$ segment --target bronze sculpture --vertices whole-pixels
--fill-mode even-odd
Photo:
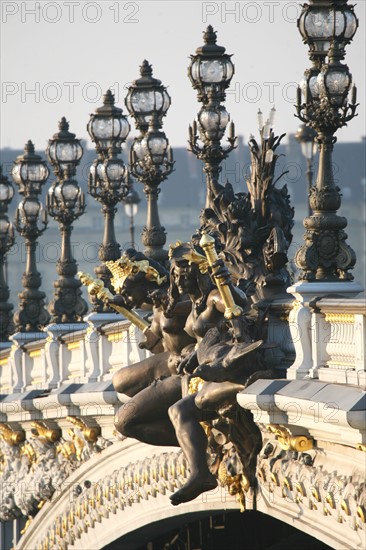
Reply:
[[[236,393],[243,388],[248,375],[256,369],[256,363],[249,360],[243,368],[235,369],[247,354],[254,351],[262,342],[251,343],[247,325],[242,313],[248,302],[245,294],[231,283],[230,276],[223,262],[211,262],[212,277],[221,287],[216,287],[208,273],[210,261],[189,243],[177,243],[171,250],[171,264],[169,300],[160,295],[154,310],[152,327],[162,319],[176,330],[175,343],[185,334],[201,344],[180,363],[175,372],[165,370],[169,362],[169,353],[160,353],[132,366],[123,368],[114,375],[113,382],[116,389],[131,396],[131,400],[120,408],[116,416],[116,427],[123,435],[133,437],[150,444],[181,446],[190,466],[191,476],[185,486],[176,494],[172,496],[172,503],[177,504],[191,499],[217,485],[216,477],[210,472],[206,459],[207,434],[196,420],[219,420],[221,416],[220,409],[226,407],[233,408]],[[112,281],[121,294],[110,300],[111,305],[126,302],[130,305],[131,295],[126,301],[126,280],[131,286],[134,275],[140,280],[141,270],[137,269],[126,277],[118,276],[118,266],[109,264],[115,277]],[[135,289],[134,298],[140,306],[152,296],[146,290],[146,285],[141,285],[138,296]],[[260,436],[249,431],[249,449],[255,449],[254,458],[260,447]],[[238,446],[246,450],[241,452],[241,459],[249,464],[248,437],[244,437],[247,441]],[[245,466],[247,488],[254,485],[252,467]],[[200,374],[209,382],[202,380],[200,389],[190,382]],[[182,313],[187,319],[184,332],[176,321]],[[186,295],[190,297],[191,311],[187,318]],[[189,437],[184,437],[185,424],[189,424]],[[228,319],[232,322],[231,332],[226,330]],[[230,440],[235,441],[234,430],[230,428]],[[212,326],[219,326],[224,339],[219,334]],[[170,357],[179,354],[170,348]],[[187,374],[198,366],[195,375]],[[173,344],[166,334],[163,340]],[[203,372],[210,363],[209,372]],[[234,303],[233,294],[240,305]],[[186,354],[192,345],[185,348]],[[182,415],[188,418],[183,422]],[[160,288],[159,294],[165,294]],[[252,432],[256,432],[253,423]]]
[[[288,248],[292,240],[293,210],[290,205],[286,185],[277,190],[274,175],[277,158],[275,152],[283,136],[276,137],[271,129],[265,137],[262,129],[260,147],[252,137],[249,144],[252,158],[251,177],[247,180],[248,192],[235,194],[229,182],[222,186],[216,179],[210,183],[210,199],[200,217],[201,225],[189,243],[178,242],[170,247],[170,274],[156,262],[133,250],[128,250],[121,259],[108,265],[112,272],[116,295],[107,297],[111,306],[127,308],[129,316],[133,308],[150,307],[149,325],[143,330],[148,339],[140,344],[154,354],[134,365],[121,368],[112,378],[115,389],[131,398],[116,414],[115,426],[121,434],[154,445],[180,446],[188,462],[190,475],[185,485],[170,497],[173,505],[189,501],[220,483],[228,486],[230,492],[239,496],[244,508],[245,494],[250,488],[256,489],[256,458],[261,448],[261,434],[250,414],[239,408],[236,403],[236,394],[258,377],[265,378],[274,376],[270,366],[265,364],[264,351],[268,343],[265,335],[267,303],[285,289],[291,279],[286,268]]]

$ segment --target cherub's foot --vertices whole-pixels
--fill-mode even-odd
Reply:
[[[203,477],[199,475],[191,476],[182,488],[169,497],[173,505],[178,505],[182,503],[191,501],[204,492],[210,491],[217,487],[217,479],[211,474],[206,475],[208,476]]]

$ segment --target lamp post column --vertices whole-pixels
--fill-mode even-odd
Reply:
[[[45,162],[35,152],[33,143],[29,140],[25,147],[25,154],[18,157],[12,171],[13,180],[19,185],[19,193],[25,197],[17,207],[16,213],[15,226],[18,232],[25,238],[26,252],[26,268],[22,278],[22,282],[24,289],[19,295],[19,308],[13,317],[18,331],[31,333],[40,331],[49,322],[50,316],[44,305],[45,293],[39,290],[41,283],[41,276],[37,269],[36,258],[37,239],[47,229],[47,214],[38,198],[42,186],[47,180],[49,172]]]
[[[7,215],[8,207],[14,195],[14,187],[8,179],[2,172],[2,165],[0,165],[0,343],[4,343],[8,341],[9,335],[13,332],[12,313],[13,305],[8,302],[10,294],[5,275],[6,259],[6,255],[9,250],[14,244],[14,228]]]
[[[297,115],[300,120],[315,130],[320,153],[318,173],[315,186],[311,187],[309,203],[314,214],[304,219],[304,225],[306,229],[305,243],[298,251],[295,258],[296,265],[303,271],[302,279],[309,281],[322,281],[327,282],[350,281],[354,278],[348,271],[354,267],[356,260],[355,253],[346,242],[347,235],[344,231],[348,220],[336,214],[341,204],[340,189],[335,185],[332,167],[332,153],[336,138],[334,134],[354,117],[357,108],[355,87],[353,87],[350,103],[348,97],[351,86],[352,79],[347,66],[341,62],[345,56],[345,46],[352,40],[357,28],[357,20],[352,6],[348,6],[346,1],[340,2],[335,0],[328,2],[329,6],[318,7],[314,2],[304,5],[299,24],[301,32],[310,47],[309,55],[312,59],[314,48],[319,38],[319,28],[314,31],[313,26],[314,17],[321,22],[324,17],[323,29],[328,35],[323,37],[329,39],[328,63],[323,63],[316,77],[307,70],[298,90]],[[339,24],[329,25],[329,17]],[[318,38],[312,38],[313,30]]]
[[[121,151],[122,144],[126,139],[130,130],[130,126],[121,109],[115,106],[114,97],[109,89],[103,97],[103,106],[99,108],[92,114],[87,128],[90,136],[95,143],[98,157],[91,167],[88,182],[88,191],[91,196],[101,203],[104,217],[104,230],[103,241],[99,249],[99,257],[103,264],[95,268],[95,273],[104,283],[107,288],[111,289],[111,275],[104,262],[117,260],[120,256],[120,248],[115,236],[114,221],[116,210],[116,205],[128,195],[129,185],[127,178],[127,170],[122,160],[118,156]],[[113,311],[100,301],[95,301],[94,311],[109,313]]]
[[[190,149],[204,164],[204,171],[206,175],[206,208],[212,208],[214,199],[220,188],[219,177],[221,170],[221,163],[235,147],[236,139],[234,125],[230,120],[230,115],[220,103],[224,101],[226,96],[225,92],[229,85],[234,73],[234,66],[231,60],[231,56],[225,53],[225,48],[216,44],[217,36],[212,26],[208,26],[204,34],[204,45],[198,48],[195,55],[191,55],[191,63],[188,69],[188,75],[192,83],[193,88],[198,91],[198,101],[203,104],[195,122],[189,128],[189,139]],[[229,144],[227,147],[222,147],[221,142],[229,123],[229,131],[227,140]]]
[[[138,205],[141,201],[140,197],[137,191],[133,188],[131,184],[129,193],[124,200],[125,208],[125,214],[129,217],[130,221],[129,227],[130,231],[130,235],[131,243],[132,248],[135,248],[135,229],[134,220],[136,215],[138,211]]]
[[[77,264],[73,256],[71,243],[72,223],[83,214],[85,207],[85,201],[83,193],[74,177],[76,173],[76,168],[82,157],[83,151],[79,140],[75,139],[75,134],[69,133],[69,126],[64,116],[59,123],[59,130],[49,142],[47,153],[57,178],[47,195],[47,207],[49,215],[58,221],[62,239],[61,248],[61,255],[56,266],[59,279],[54,282],[55,291],[54,300],[50,303],[49,310],[52,315],[52,321],[56,323],[74,323],[82,321],[83,317],[86,313],[88,308],[87,304],[81,295],[81,282],[75,278],[77,271]]]
[[[301,151],[306,161],[306,168],[307,190],[307,196],[308,216],[312,216],[312,210],[310,206],[310,198],[311,190],[313,183],[313,158],[316,151],[316,145],[315,140],[317,135],[315,130],[303,123],[299,128],[295,136],[296,140],[300,143],[301,147]]]
[[[170,98],[165,88],[160,81],[152,76],[152,67],[145,59],[140,68],[141,77],[132,83],[126,98],[126,105],[131,115],[135,120],[136,127],[141,133],[133,142],[130,154],[130,171],[144,185],[144,189],[147,199],[147,220],[142,232],[142,242],[145,247],[144,254],[163,264],[168,262],[168,252],[163,248],[166,242],[166,234],[165,229],[160,222],[158,207],[158,196],[160,192],[159,186],[170,174],[173,170],[174,163],[171,149],[165,134],[161,129],[162,121],[170,105]]]

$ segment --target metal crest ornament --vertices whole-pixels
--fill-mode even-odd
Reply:
[[[160,276],[159,272],[152,266],[150,264],[148,260],[141,260],[133,261],[125,255],[122,255],[118,260],[106,262],[105,264],[111,272],[113,276],[111,283],[116,293],[119,293],[122,289],[126,280],[130,275],[138,273],[143,273],[147,281],[155,281],[159,286],[168,281],[167,280],[166,276]]]

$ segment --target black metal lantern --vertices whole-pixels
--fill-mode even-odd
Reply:
[[[141,78],[135,80],[129,88],[128,94],[125,101],[126,106],[130,114],[135,120],[136,129],[137,128],[144,132],[148,129],[150,123],[153,116],[157,117],[160,126],[162,122],[162,118],[166,115],[171,103],[171,99],[166,89],[160,81],[152,76],[152,66],[145,59],[140,67]]]
[[[319,101],[320,97],[320,91],[318,79],[319,73],[319,69],[315,65],[309,69],[305,70],[303,79],[300,82],[299,86],[304,98],[305,103]]]
[[[103,242],[99,249],[99,257],[102,262],[117,260],[120,256],[120,248],[115,236],[114,221],[116,210],[116,205],[128,194],[128,186],[125,182],[126,178],[126,169],[124,163],[118,156],[121,151],[122,144],[126,139],[130,130],[130,125],[121,109],[115,106],[113,93],[109,89],[103,99],[103,106],[99,108],[91,116],[87,129],[96,146],[98,157],[91,166],[88,181],[88,190],[90,195],[101,203],[104,217],[104,229]],[[106,287],[111,288],[111,274],[104,263],[95,268],[96,275],[102,279]],[[99,312],[112,312],[108,305],[96,300],[94,309]]]
[[[203,106],[198,115],[199,129],[201,133],[203,132],[205,137],[210,140],[215,139],[220,140],[223,136],[225,132],[227,126],[230,120],[230,115],[223,106]]]
[[[295,136],[296,140],[300,143],[301,147],[301,151],[306,161],[307,171],[306,170],[307,182],[307,193],[308,215],[311,216],[312,212],[309,202],[309,197],[311,192],[313,180],[313,159],[315,152],[316,154],[317,146],[315,140],[317,133],[314,129],[309,126],[303,124],[299,127]]]
[[[19,193],[24,194],[28,193],[27,188],[29,188],[29,192],[39,193],[43,184],[44,184],[49,175],[49,171],[45,161],[37,154],[35,152],[34,145],[30,139],[25,146],[24,154],[17,157],[12,172],[12,176],[16,184],[19,185]]]
[[[216,93],[218,103],[225,100],[225,91],[229,85],[234,73],[234,66],[231,60],[231,55],[225,54],[225,48],[216,44],[217,36],[211,25],[209,25],[204,33],[204,38],[205,44],[197,49],[195,55],[191,55],[191,63],[188,69],[188,75],[192,83],[194,89],[198,90],[198,101],[208,102],[208,95],[209,91]]]
[[[310,4],[305,4],[302,12],[298,21],[298,26],[304,42],[309,45],[310,52],[320,57],[325,58],[328,54],[333,39],[336,39],[343,49],[348,43],[350,43],[358,27],[358,20],[354,12],[353,6],[347,5],[347,0],[325,0],[319,6],[319,1],[316,5],[314,0],[310,0]]]
[[[17,212],[17,217],[23,224],[27,224],[31,226],[36,224],[40,218],[44,223],[47,223],[47,213],[37,198],[33,197],[27,197],[19,204]]]
[[[3,176],[2,169],[2,165],[0,165],[0,214],[6,213],[9,205],[14,195],[14,188],[13,186],[6,176]]]
[[[340,108],[347,103],[347,98],[352,82],[352,78],[347,65],[341,63],[340,59],[344,57],[338,47],[337,43],[333,43],[329,55],[330,57],[329,64],[323,66],[318,76],[317,80],[321,97],[327,98],[330,104]]]
[[[301,147],[301,151],[306,160],[310,160],[313,156],[316,150],[316,142],[315,144],[316,131],[312,128],[304,124],[299,127],[297,132],[295,136],[296,140],[300,143]]]
[[[55,133],[53,137],[49,140],[49,144],[46,151],[49,159],[54,169],[56,175],[70,177],[76,174],[76,167],[79,163],[83,155],[83,149],[79,140],[75,138],[75,134],[69,132],[69,125],[64,116],[59,123],[59,132]]]
[[[128,191],[128,189],[124,182],[125,182],[126,172],[126,167],[123,161],[117,157],[119,150],[113,147],[109,149],[109,157],[101,164],[97,165],[96,172],[101,186],[116,192],[120,191],[121,195],[124,197]]]
[[[145,157],[149,161],[154,165],[158,165],[163,164],[167,156],[167,152],[169,155],[170,149],[168,140],[164,132],[157,129],[152,129],[154,130],[149,131],[141,143],[141,147]]]
[[[130,130],[130,126],[128,121],[121,109],[115,106],[114,101],[114,96],[109,89],[103,97],[103,106],[97,109],[91,117],[87,127],[88,132],[92,140],[96,145],[97,152],[106,156],[110,147],[120,147],[122,143],[126,140]]]
[[[14,195],[14,187],[8,179],[2,172],[2,165],[0,165],[0,342],[6,342],[13,329],[12,314],[13,305],[8,302],[10,294],[5,275],[6,267],[6,255],[9,250],[14,244],[14,228],[7,215],[8,207]]]
[[[55,182],[55,183],[49,190],[47,197],[47,206],[48,210],[53,209],[69,211],[73,210],[76,208],[81,209],[85,209],[85,198],[83,193],[78,184],[75,180],[69,179],[71,180],[65,180],[60,183]]]

